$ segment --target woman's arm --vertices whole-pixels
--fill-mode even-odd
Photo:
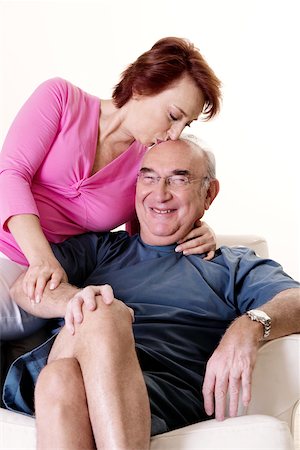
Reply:
[[[66,280],[66,275],[54,256],[41,228],[39,220],[39,212],[31,188],[33,179],[36,173],[43,165],[44,161],[52,147],[53,142],[57,135],[60,125],[65,103],[66,89],[66,81],[59,79],[51,79],[41,84],[23,105],[12,124],[7,134],[0,156],[0,211],[1,225],[5,231],[10,231],[28,261],[30,266],[25,278],[24,289],[30,299],[40,300],[46,281],[51,280],[53,288],[57,286],[61,280]]]
[[[21,108],[8,131],[0,155],[0,211],[1,225],[7,232],[7,220],[17,214],[32,214],[39,215],[37,207],[31,189],[33,179],[36,173],[42,166],[58,134],[65,103],[65,98],[67,89],[63,80],[53,79],[45,82],[38,87]]]
[[[50,246],[42,230],[39,219],[36,215],[29,214],[14,215],[8,220],[7,225],[29,263],[29,267],[23,280],[23,288],[29,299],[39,303],[41,299],[45,287],[48,281],[50,281],[50,289],[55,289],[62,281],[66,282],[68,281],[66,273],[54,255]]]
[[[129,222],[127,222],[125,228],[127,232],[128,232],[130,236],[132,236],[140,232],[140,227],[138,219],[136,214],[135,212],[134,218]]]

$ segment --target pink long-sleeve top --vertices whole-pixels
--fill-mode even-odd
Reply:
[[[143,145],[135,142],[116,159],[96,173],[90,176],[94,162],[98,136],[100,108],[100,99],[85,92],[63,79],[55,78],[45,82],[38,87],[21,109],[10,128],[0,155],[0,251],[16,262],[23,264],[29,264],[7,227],[8,218],[18,214],[33,214],[39,217],[44,234],[50,242],[58,243],[71,236],[90,231],[103,231],[110,230],[134,218],[134,202],[136,178],[140,163],[146,149]]]

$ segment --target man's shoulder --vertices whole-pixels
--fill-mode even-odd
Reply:
[[[126,231],[121,230],[119,231],[115,231],[95,233],[88,233],[87,238],[91,246],[93,246],[98,259],[104,260],[108,257],[112,256],[117,257],[125,251],[131,248],[136,240],[135,236],[131,237]]]
[[[129,234],[125,231],[121,230],[119,231],[97,232],[90,232],[71,238],[76,240],[79,239],[89,245],[97,249],[101,249],[105,246],[121,246],[126,243],[128,245],[130,238]]]
[[[220,258],[228,259],[232,261],[233,262],[241,259],[242,258],[259,259],[263,259],[258,256],[253,249],[243,246],[236,246],[232,247],[226,246],[221,246],[216,250],[214,259],[219,257]]]
[[[285,271],[280,263],[270,258],[263,258],[256,254],[254,250],[246,247],[232,247],[222,246],[217,250],[213,260],[217,263],[224,265],[238,278],[242,278],[251,272],[256,277],[268,277],[269,282],[287,282],[291,284],[291,287],[299,287],[299,283],[295,280],[287,273]]]
[[[98,233],[96,234],[98,238],[99,241],[105,241],[105,242],[117,245],[121,245],[124,243],[129,243],[131,239],[130,236],[127,231],[121,230],[117,231],[114,231]]]
[[[105,246],[116,245],[124,243],[129,237],[128,233],[124,231],[117,232],[89,232],[78,235],[71,237],[60,243],[50,243],[53,251],[57,258],[59,254],[60,254],[74,251],[78,253],[80,248],[86,253],[93,254],[91,253],[96,253]]]
[[[255,268],[260,267],[260,270],[267,267],[271,267],[276,268],[281,270],[282,268],[280,264],[272,259],[260,257],[253,249],[243,246],[227,247],[229,246],[222,246],[216,250],[215,256],[212,261],[216,263],[227,267],[230,271],[241,272],[253,270]]]

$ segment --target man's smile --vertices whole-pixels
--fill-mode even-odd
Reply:
[[[150,207],[150,210],[158,214],[167,214],[171,213],[175,211],[175,209],[161,209],[155,208]]]

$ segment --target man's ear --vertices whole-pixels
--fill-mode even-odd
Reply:
[[[220,187],[219,182],[217,179],[214,179],[210,181],[210,184],[208,189],[206,195],[205,203],[204,204],[205,210],[208,210],[210,206],[218,194],[219,192]]]

